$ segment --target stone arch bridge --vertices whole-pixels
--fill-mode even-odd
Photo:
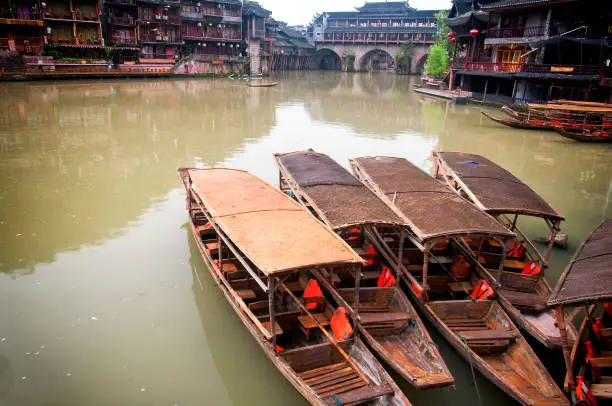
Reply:
[[[397,65],[396,55],[401,48],[398,44],[317,44],[316,48],[317,50],[312,61],[312,69],[319,69],[323,67],[330,69],[330,62],[335,62],[332,64],[337,69],[345,71],[367,71],[375,55],[381,52],[389,55]],[[422,73],[426,59],[430,49],[430,44],[414,44],[411,67],[410,73]],[[353,66],[346,66],[342,58],[348,51],[355,55]]]

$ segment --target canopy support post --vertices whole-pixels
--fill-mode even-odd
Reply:
[[[546,253],[544,259],[544,264],[548,267],[548,263],[551,252],[554,245],[554,242],[560,226],[560,222],[556,220],[553,224],[553,227]]]
[[[424,254],[423,275],[423,283],[422,281],[423,292],[425,293],[429,290],[427,278],[428,278],[428,273],[429,257],[431,245],[431,243],[429,242],[425,244],[424,249]]]
[[[354,304],[353,308],[354,308],[355,321],[360,324],[359,315],[359,302],[360,286],[362,269],[358,266],[354,266],[355,274],[355,291]],[[354,329],[355,335],[359,334],[358,333],[359,329]]]
[[[515,214],[512,225],[511,230],[512,231],[514,231],[515,230],[518,219],[518,214],[519,213]]]
[[[275,329],[275,284],[274,279],[271,275],[268,279],[268,293],[269,305],[270,327],[270,331],[272,338],[271,340],[273,353],[277,352],[276,338]]]
[[[568,388],[573,397],[574,392],[576,387],[574,377],[572,366],[571,359],[569,344],[567,338],[566,322],[563,307],[559,304],[555,309],[556,313],[558,326],[560,331],[561,341],[562,348],[567,371]]]
[[[218,253],[218,260],[219,278],[220,280],[223,276],[223,259],[222,240],[220,234],[217,235]]]
[[[396,285],[396,290],[400,290],[401,289],[400,285],[401,277],[401,266],[403,266],[403,257],[404,251],[405,235],[404,228],[400,226],[400,237],[399,246],[398,261],[399,265],[396,271],[397,276]]]

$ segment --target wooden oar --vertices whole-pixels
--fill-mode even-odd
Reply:
[[[349,364],[366,383],[369,383],[369,380],[352,360],[348,355],[340,346],[333,336],[329,334],[329,333],[309,311],[293,293],[291,290],[286,287],[284,283],[280,283],[280,287],[282,287],[301,309],[303,311],[315,322],[318,327],[325,335],[334,345]]]

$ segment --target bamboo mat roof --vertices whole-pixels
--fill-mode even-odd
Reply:
[[[307,268],[348,264],[362,265],[363,261],[348,245],[331,230],[317,220],[296,202],[274,187],[248,172],[230,169],[188,169],[193,191],[199,198],[212,219],[243,254],[259,269],[266,275],[272,275]]]
[[[390,157],[364,157],[351,160],[361,175],[370,179],[378,190],[397,211],[409,225],[413,233],[422,241],[443,237],[473,234],[497,235],[504,237],[509,237],[515,235],[497,222],[493,217],[479,210],[475,206],[459,196],[445,185],[432,177],[405,159]]]
[[[612,106],[608,107],[598,106],[574,105],[568,104],[527,104],[529,108],[546,110],[567,111],[571,112],[588,113],[612,113]]]
[[[404,223],[380,198],[361,183],[348,171],[327,155],[309,151],[299,151],[282,154],[276,154],[275,158],[281,172],[301,194],[305,195],[326,224],[336,230],[354,226],[369,224],[403,225]]]
[[[597,301],[612,301],[612,218],[603,221],[587,238],[577,250],[561,277],[548,301],[548,306],[579,304]]]
[[[475,202],[478,207],[492,214],[520,214],[548,218],[555,220],[564,220],[563,216],[554,209],[537,193],[508,171],[483,156],[468,153],[456,152],[440,152],[436,154],[440,159],[465,185],[475,198]]]

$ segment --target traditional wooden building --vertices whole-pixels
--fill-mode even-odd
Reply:
[[[181,31],[181,0],[137,0],[138,10],[137,33],[138,42],[140,47],[140,58],[141,62],[150,63],[174,63],[180,58],[182,45],[184,44]]]
[[[592,100],[609,100],[612,50],[612,3],[593,0],[455,0],[447,22],[455,34],[456,48],[453,64],[452,85],[481,94],[482,98],[496,98],[501,101],[526,102],[538,102],[557,99]]]
[[[269,68],[268,59],[271,55],[271,50],[262,48],[265,38],[266,40],[267,25],[273,21],[271,17],[272,12],[264,8],[258,3],[254,1],[245,1],[243,9],[243,44],[247,51],[250,61],[250,72],[254,74],[269,73]]]
[[[186,53],[205,54],[223,56],[238,56],[241,52],[242,30],[242,4],[240,0],[199,1],[194,0],[183,0],[181,6],[182,32]]]
[[[268,27],[267,35],[263,45],[264,49],[268,50],[267,60],[271,71],[302,70],[310,69],[311,60],[316,52],[315,46],[309,43],[305,35],[293,29],[287,27],[286,23],[278,22],[275,24],[270,24]]]
[[[24,54],[37,54],[43,51],[43,22],[41,10],[41,6],[39,0],[14,0],[0,3],[0,51],[9,51],[18,52]]]
[[[407,42],[426,44],[434,43],[434,36],[438,31],[435,15],[439,10],[416,10],[410,7],[407,1],[391,1],[387,2],[367,2],[356,11],[344,12],[326,12],[315,18],[312,30],[312,39],[318,44],[336,43],[365,44],[399,44]]]
[[[41,2],[45,31],[44,40],[47,47],[53,50],[63,57],[78,57],[101,58],[105,44],[103,36],[100,17],[101,13],[101,8],[98,0],[72,0],[66,1],[54,0]]]

